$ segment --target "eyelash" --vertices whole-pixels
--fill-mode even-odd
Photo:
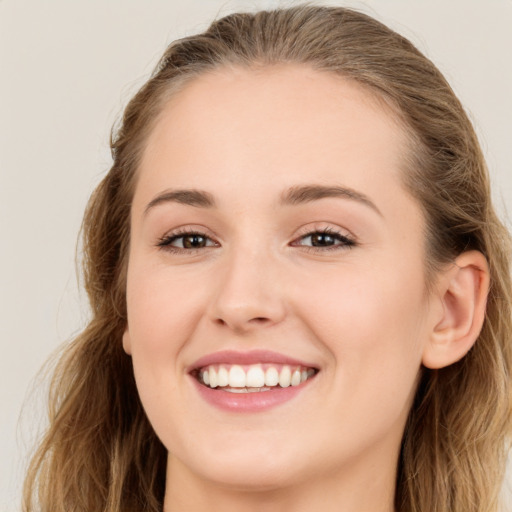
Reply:
[[[302,240],[313,237],[314,235],[327,237],[331,237],[335,241],[335,245],[319,246],[320,247],[300,245],[304,250],[311,252],[324,252],[329,251],[344,250],[352,248],[356,245],[356,241],[351,237],[341,233],[334,229],[329,227],[328,228],[309,230],[300,236],[295,240]],[[295,241],[291,243],[295,245]]]
[[[307,251],[316,253],[330,251],[343,250],[350,249],[357,245],[354,239],[331,228],[318,229],[311,230],[301,235],[293,242],[293,246],[298,246]],[[192,248],[176,247],[170,244],[180,239],[195,236],[203,238],[208,241],[213,241],[210,237],[200,231],[183,229],[160,238],[156,246],[173,254],[194,253],[212,247],[218,246],[217,241],[213,245],[197,248]],[[294,242],[318,235],[334,239],[335,245],[317,246],[313,246],[299,245]]]
[[[185,239],[186,237],[190,237],[195,236],[203,238],[207,240],[212,240],[210,237],[200,231],[194,230],[182,229],[184,230],[179,230],[171,234],[165,236],[159,239],[157,246],[169,252],[174,253],[181,253],[185,252],[190,253],[194,253],[201,250],[212,246],[203,247],[199,248],[185,248],[175,247],[171,245],[174,241],[181,239]]]

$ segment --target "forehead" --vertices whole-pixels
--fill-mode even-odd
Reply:
[[[260,189],[267,189],[270,183],[282,188],[313,181],[340,184],[378,194],[381,181],[391,179],[401,186],[400,174],[407,150],[407,138],[398,118],[384,101],[353,81],[302,65],[278,65],[256,69],[224,68],[197,77],[169,100],[149,136],[139,170],[142,184],[149,181],[154,193],[169,186],[205,189],[211,185],[221,191],[221,185],[251,194]]]

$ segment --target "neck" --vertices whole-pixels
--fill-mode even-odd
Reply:
[[[369,472],[367,463],[358,468],[356,464],[328,474],[320,474],[279,488],[235,487],[205,479],[193,472],[174,457],[169,456],[164,512],[185,512],[206,510],[213,512],[307,512],[313,510],[329,512],[394,512],[394,499],[396,464],[386,469],[376,466]]]

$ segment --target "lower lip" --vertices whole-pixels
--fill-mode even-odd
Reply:
[[[309,379],[297,386],[291,386],[283,388],[278,387],[268,391],[245,393],[232,393],[218,388],[213,389],[200,383],[191,375],[193,382],[201,397],[206,401],[212,405],[223,410],[234,412],[255,412],[264,411],[288,402],[301,393],[304,389],[310,385],[314,377]]]

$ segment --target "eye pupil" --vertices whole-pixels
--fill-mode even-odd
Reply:
[[[183,238],[183,246],[190,249],[197,248],[205,247],[206,243],[206,237],[196,234],[191,234],[193,235],[188,235]]]
[[[317,233],[312,235],[311,236],[311,241],[313,246],[327,246],[332,245],[336,242],[333,236],[325,233]]]

